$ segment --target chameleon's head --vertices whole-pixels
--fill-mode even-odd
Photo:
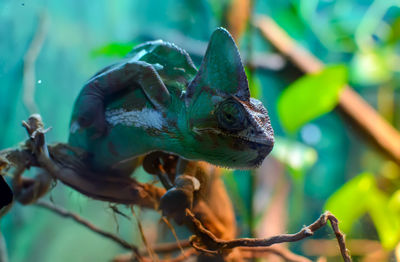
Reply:
[[[250,97],[248,83],[238,50],[233,39],[225,29],[219,28],[213,33],[199,71],[188,87],[185,98],[187,112],[189,132],[193,136],[195,145],[190,145],[193,149],[193,155],[200,154],[204,160],[217,165],[234,168],[250,168],[259,166],[272,149],[274,143],[273,130],[270,123],[267,111],[260,101]]]

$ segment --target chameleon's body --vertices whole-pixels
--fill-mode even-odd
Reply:
[[[250,98],[247,80],[236,45],[227,30],[219,28],[213,34],[201,66],[198,72],[186,51],[172,44],[160,41],[149,42],[136,47],[125,60],[104,69],[91,78],[82,90],[76,102],[72,117],[69,144],[82,148],[90,154],[88,161],[94,170],[111,170],[128,161],[135,163],[143,155],[153,151],[169,152],[191,160],[203,160],[216,165],[234,168],[249,168],[258,166],[271,150],[273,145],[273,133],[266,110],[260,101]]]

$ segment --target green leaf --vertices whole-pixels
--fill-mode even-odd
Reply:
[[[390,209],[396,212],[400,215],[400,189],[396,191],[395,192],[391,197],[388,205]]]
[[[306,123],[332,110],[338,104],[340,92],[347,81],[347,71],[345,66],[339,65],[327,67],[319,73],[304,76],[296,81],[283,91],[278,101],[278,113],[282,124],[285,129],[290,132],[293,132],[297,130]]]
[[[393,210],[389,206],[389,197],[385,194],[376,188],[376,189],[369,192],[368,203],[368,211],[376,228],[381,242],[383,247],[389,250],[393,249],[400,240],[400,216]]]
[[[373,175],[369,173],[362,173],[348,182],[332,195],[326,202],[325,209],[333,213],[340,220],[340,227],[343,232],[349,233],[354,222],[367,212],[369,213],[371,217],[376,229],[383,247],[389,250],[394,248],[400,240],[400,215],[394,207],[400,197],[397,192],[390,198],[377,187],[375,179]]]
[[[91,54],[93,57],[106,56],[110,56],[123,57],[127,55],[132,49],[135,45],[134,43],[122,43],[114,42],[116,43],[111,43],[92,50]]]
[[[368,208],[369,194],[370,190],[375,189],[375,179],[373,175],[369,173],[363,173],[349,181],[333,194],[327,201],[324,208],[325,210],[329,210],[331,212],[339,219],[340,223],[340,227],[343,232],[349,233],[355,221],[360,217],[367,212]]]

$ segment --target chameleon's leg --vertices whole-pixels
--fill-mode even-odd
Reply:
[[[159,151],[148,154],[144,159],[142,165],[146,172],[150,174],[157,175],[160,179],[161,182],[168,191],[163,196],[160,201],[160,208],[164,215],[174,218],[179,224],[185,216],[185,208],[193,208],[194,192],[200,188],[200,183],[194,175],[195,172],[187,172],[189,161],[178,156]],[[174,184],[170,183],[173,178]],[[193,169],[193,164],[189,167]]]
[[[198,191],[200,188],[200,182],[196,177],[195,175],[190,175],[187,171],[188,166],[189,164],[189,160],[184,159],[180,157],[179,157],[177,161],[177,164],[175,178],[174,182],[176,190],[184,190],[190,192],[192,196],[194,192],[194,191]]]
[[[169,177],[168,172],[171,168],[175,168],[177,156],[158,151],[146,155],[142,163],[144,170],[149,174],[158,176],[160,181],[167,190],[173,187],[173,183],[171,182],[171,178]]]
[[[167,173],[163,170],[161,170],[162,172],[157,173],[157,175],[159,179],[163,185],[166,189],[169,189],[173,187],[173,185],[169,178]]]
[[[189,172],[187,172],[189,161],[182,158],[178,156],[176,167],[175,175],[174,186],[167,191],[163,196],[160,201],[160,208],[163,212],[163,214],[174,218],[178,223],[182,223],[186,208],[190,209],[193,207],[194,197],[194,193],[200,189],[200,182],[195,176],[189,175]]]
[[[95,76],[91,78],[83,88],[77,100],[76,115],[79,126],[84,128],[93,127],[98,135],[102,135],[106,131],[105,112],[104,114],[105,104],[105,100],[112,95],[128,88],[141,88],[155,108],[161,110],[169,104],[170,100],[170,94],[157,72],[152,65],[141,61],[128,62],[130,61],[115,65],[103,70]]]
[[[189,161],[180,157],[177,160],[176,173],[175,171],[176,177],[177,178],[185,173],[185,171]]]

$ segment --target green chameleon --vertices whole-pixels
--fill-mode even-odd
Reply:
[[[197,70],[187,52],[173,44],[159,40],[144,43],[134,48],[125,59],[98,72],[88,81],[81,91],[75,103],[70,126],[69,144],[83,149],[89,153],[88,161],[93,170],[117,170],[120,164],[126,162],[137,163],[139,156],[156,151],[161,151],[173,154],[189,160],[202,160],[215,165],[232,168],[253,168],[259,166],[272,149],[274,143],[273,130],[266,110],[260,101],[250,97],[248,83],[238,50],[234,41],[226,29],[218,28],[213,33],[199,70]]]
[[[157,174],[168,191],[161,199],[160,208],[166,216],[175,217],[177,222],[182,219],[182,212],[193,205],[194,192],[201,192],[204,177],[189,174],[190,160],[202,160],[215,165],[232,168],[253,168],[259,166],[272,149],[274,142],[273,132],[266,109],[260,101],[250,97],[248,83],[238,50],[233,39],[225,29],[219,27],[212,35],[205,55],[198,71],[194,65],[189,55],[182,49],[173,44],[159,40],[145,43],[134,48],[124,60],[105,68],[93,76],[84,86],[75,103],[70,126],[69,144],[84,150],[88,156],[85,160],[93,171],[107,175],[121,175],[128,176],[141,164],[148,173]],[[173,166],[174,174],[158,171],[158,165]]]

